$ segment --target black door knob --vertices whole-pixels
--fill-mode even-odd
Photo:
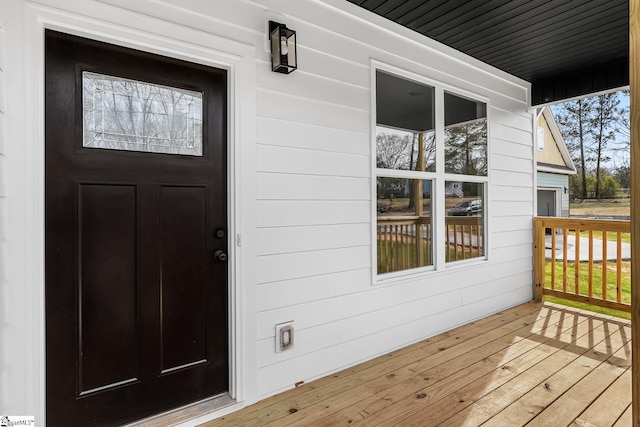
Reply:
[[[228,257],[225,251],[219,249],[215,251],[213,256],[215,260],[221,261],[222,262],[226,261]]]

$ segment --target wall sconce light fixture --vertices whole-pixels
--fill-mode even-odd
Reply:
[[[284,24],[277,23],[273,21],[269,21],[269,34],[271,49],[271,53],[272,71],[281,73],[288,74],[297,69],[296,40],[296,32],[287,28]]]
[[[568,189],[565,185],[563,189],[564,189],[564,194],[567,194],[568,193]]]

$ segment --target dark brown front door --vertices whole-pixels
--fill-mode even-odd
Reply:
[[[46,403],[48,426],[113,425],[136,420],[228,391],[228,345],[226,125],[226,71],[57,33],[46,31],[45,263],[46,267]]]

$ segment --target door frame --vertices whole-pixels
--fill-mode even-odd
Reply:
[[[536,214],[537,211],[539,200],[537,197],[537,191],[548,191],[554,193],[555,203],[555,217],[562,217],[562,189],[557,187],[536,187]]]
[[[255,220],[251,214],[255,212],[255,170],[255,132],[256,102],[255,47],[211,34],[164,20],[154,19],[144,20],[135,12],[105,6],[103,2],[92,2],[83,10],[84,16],[69,12],[24,2],[22,12],[24,59],[24,101],[13,107],[31,119],[18,126],[26,145],[13,158],[18,169],[8,170],[7,177],[20,179],[26,221],[24,225],[25,264],[29,271],[22,272],[22,279],[31,286],[20,296],[31,302],[32,311],[23,331],[30,337],[29,348],[32,359],[25,367],[33,370],[30,376],[25,375],[25,388],[32,397],[25,399],[25,407],[37,408],[36,419],[46,420],[45,407],[45,349],[44,276],[44,91],[44,30],[49,29],[227,70],[228,80],[227,106],[228,116],[227,154],[229,253],[228,283],[229,289],[229,394],[233,399],[231,404],[222,409],[214,407],[197,419],[202,422],[256,401],[255,373],[250,370],[256,363],[255,296],[246,284],[255,283]],[[178,20],[188,17],[189,11],[177,11],[165,7]],[[74,3],[79,10],[85,3]]]

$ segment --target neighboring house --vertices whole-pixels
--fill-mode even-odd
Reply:
[[[537,188],[537,216],[545,216],[569,217],[569,176],[577,173],[576,169],[554,117],[549,107],[544,107],[539,111],[536,122],[536,142],[537,148],[536,152]]]
[[[2,413],[36,415],[36,425],[116,425],[202,402],[195,410],[202,422],[369,359],[532,299],[535,140],[532,84],[342,0],[227,0],[215,1],[135,0],[3,0],[0,4],[0,405]],[[433,196],[432,200],[417,199],[411,205],[427,232],[401,232],[404,238],[419,236],[430,247],[420,248],[423,264],[383,274],[378,266],[377,178],[385,185],[414,185],[413,195]],[[376,169],[376,126],[416,136],[420,149],[431,136],[439,153],[432,170]],[[271,46],[291,46],[283,39],[268,43],[270,19],[296,30],[298,69],[289,75],[272,72]],[[473,250],[463,261],[449,261],[446,224],[456,219],[474,223]],[[457,150],[481,166],[470,176],[456,169],[445,174],[445,128],[461,148],[470,134],[477,152]],[[470,218],[447,217],[445,196],[459,185],[471,189],[464,194],[480,201],[484,214]],[[556,169],[538,163],[542,174]]]

